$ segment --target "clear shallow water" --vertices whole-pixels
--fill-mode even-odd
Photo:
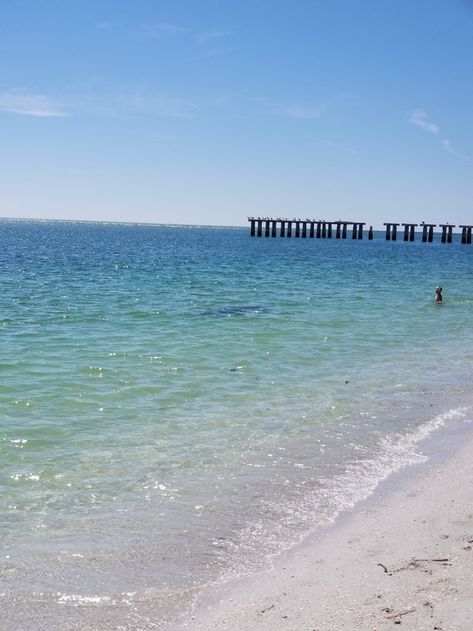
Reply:
[[[473,247],[459,244],[386,243],[379,234],[373,242],[250,238],[249,230],[34,222],[0,222],[2,249],[0,253],[0,452],[1,618],[23,629],[156,628],[209,582],[252,570],[368,493],[391,471],[422,458],[417,444],[426,433],[471,413],[464,404],[473,374]],[[444,286],[444,306],[432,304],[435,285]]]

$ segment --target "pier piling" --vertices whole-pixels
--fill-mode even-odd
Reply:
[[[433,230],[436,225],[437,224],[427,224],[423,222],[422,223],[423,228],[422,237],[422,241],[425,242],[432,242],[433,240]]]
[[[471,225],[461,225],[458,227],[462,228],[461,243],[464,244],[471,244],[472,230],[473,226]]]
[[[358,222],[358,234],[357,236],[358,240],[362,240],[363,238],[363,226],[366,224],[363,222]]]
[[[442,228],[441,241],[443,243],[452,243],[453,234],[453,228],[456,226],[448,223],[446,224],[438,224],[440,225],[438,226]]]
[[[404,229],[404,241],[414,241],[415,239],[415,228],[419,224],[407,223],[403,223]]]
[[[397,227],[401,224],[397,223],[385,223],[382,225],[386,226],[386,240],[390,240],[394,241],[397,240]]]
[[[397,227],[400,225],[397,223],[384,223],[383,226],[386,226],[386,241],[396,241],[397,237]]]

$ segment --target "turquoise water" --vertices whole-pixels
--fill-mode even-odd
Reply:
[[[460,244],[385,242],[379,233],[373,241],[250,238],[248,229],[2,221],[0,261],[0,452],[1,618],[13,629],[153,629],[171,618],[205,586],[219,579],[252,571],[369,493],[392,471],[422,459],[420,439],[454,420],[471,417],[468,397],[473,371],[473,247]],[[444,287],[444,305],[434,306],[434,287]]]

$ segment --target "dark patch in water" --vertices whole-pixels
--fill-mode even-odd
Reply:
[[[248,316],[268,313],[268,309],[264,307],[257,305],[237,305],[233,306],[229,306],[218,308],[213,311],[206,313],[210,315],[225,317]]]

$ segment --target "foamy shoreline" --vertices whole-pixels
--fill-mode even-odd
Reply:
[[[434,457],[430,463],[393,478],[371,498],[343,516],[337,526],[301,546],[270,570],[223,589],[214,602],[201,603],[192,616],[169,628],[196,631],[223,629],[235,631],[271,630],[302,631],[337,631],[343,629],[382,630],[399,625],[410,630],[468,631],[473,628],[473,458],[473,437],[470,430],[461,435],[461,447],[451,444],[459,437],[446,439],[447,458]]]

